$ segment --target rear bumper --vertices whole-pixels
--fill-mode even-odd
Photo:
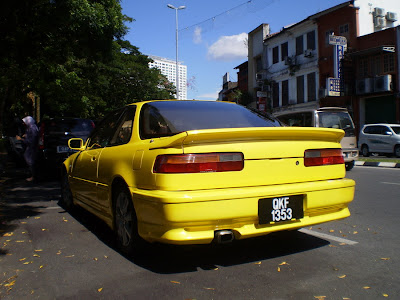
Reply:
[[[359,152],[357,148],[351,148],[347,149],[346,148],[342,149],[343,154],[345,163],[351,162],[357,160],[358,160],[359,154]]]
[[[138,219],[139,234],[145,239],[151,242],[156,241],[173,244],[204,244],[211,243],[214,238],[214,231],[228,229],[233,231],[236,239],[240,239],[264,235],[272,232],[295,229],[344,218],[349,216],[348,204],[353,200],[354,195],[355,181],[348,179],[333,180],[294,184],[279,185],[264,187],[255,187],[193,191],[155,191],[131,189],[133,199]],[[288,221],[280,223],[260,225],[258,219],[258,200],[263,198],[294,195],[298,194],[304,195],[303,209],[304,217],[298,220]]]

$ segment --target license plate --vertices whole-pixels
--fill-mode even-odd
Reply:
[[[304,217],[303,204],[303,195],[293,195],[291,196],[284,196],[271,198],[267,198],[259,199],[258,208],[259,224],[266,224],[296,220],[300,219]]]
[[[57,153],[67,153],[71,151],[71,149],[67,146],[57,146]]]

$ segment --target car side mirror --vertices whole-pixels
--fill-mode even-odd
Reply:
[[[84,147],[83,140],[80,138],[72,138],[68,140],[68,145],[70,149],[80,151],[84,149]]]
[[[384,134],[384,135],[388,135],[391,136],[392,134],[392,132],[388,131],[387,130]]]

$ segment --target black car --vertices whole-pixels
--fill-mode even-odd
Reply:
[[[38,125],[39,129],[39,165],[42,170],[50,171],[52,175],[54,171],[58,171],[63,161],[74,152],[68,146],[68,140],[71,138],[81,138],[85,141],[95,126],[94,122],[90,119],[70,118],[55,118],[41,121]]]

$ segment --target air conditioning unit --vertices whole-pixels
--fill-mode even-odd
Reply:
[[[313,51],[312,49],[306,49],[304,53],[304,57],[310,58],[314,56]]]
[[[373,91],[373,83],[372,78],[365,78],[356,81],[356,94],[359,95],[370,93]]]
[[[388,75],[379,76],[374,79],[374,92],[380,92],[391,91],[392,89],[392,75],[388,74]]]
[[[387,12],[386,16],[386,20],[392,22],[396,22],[398,20],[397,15],[397,13],[393,12]]]
[[[285,65],[292,66],[290,65],[295,65],[295,59],[296,58],[287,56],[286,58],[285,56]]]
[[[374,13],[375,17],[384,17],[385,15],[385,9],[383,8],[375,7],[374,9]]]
[[[375,27],[378,28],[383,28],[387,26],[386,24],[386,20],[385,17],[375,17],[374,22]]]

